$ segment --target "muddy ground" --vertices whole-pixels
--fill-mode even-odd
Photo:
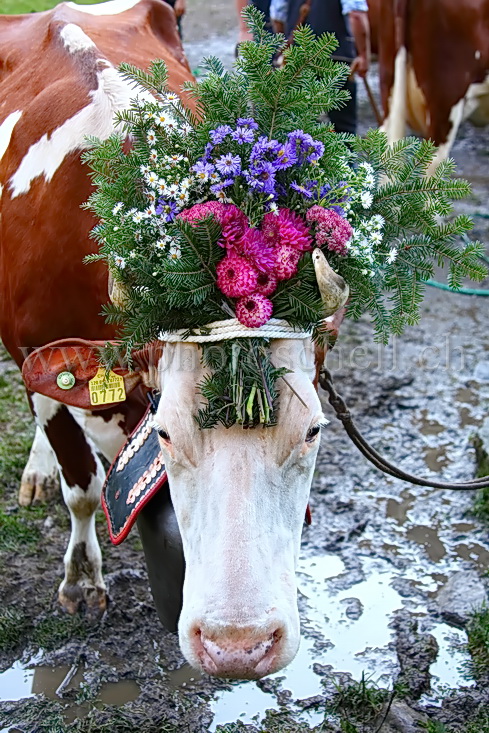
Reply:
[[[311,499],[313,525],[305,528],[299,572],[299,600],[303,630],[300,652],[290,667],[258,683],[219,683],[191,671],[180,654],[176,635],[166,632],[159,624],[148,587],[140,543],[135,532],[120,548],[111,547],[102,514],[98,522],[111,605],[99,624],[61,615],[56,600],[69,523],[61,498],[45,506],[19,510],[15,499],[33,431],[17,371],[5,354],[0,364],[0,576],[0,732],[122,731],[202,733],[206,731],[327,731],[405,733],[415,731],[481,733],[489,731],[489,696],[483,651],[489,656],[489,629],[482,618],[477,644],[468,653],[465,626],[469,609],[480,605],[487,594],[489,561],[488,525],[474,514],[473,494],[417,488],[377,473],[350,443],[325,401],[325,411],[332,421],[323,436]],[[369,322],[346,323],[329,361],[337,384],[362,428],[381,452],[409,471],[455,479],[470,479],[475,469],[474,435],[481,429],[489,402],[488,300],[427,289],[421,323],[383,349],[372,342]],[[203,54],[215,53],[230,63],[237,29],[231,3],[192,1],[184,25],[186,48],[194,70]],[[474,235],[489,243],[488,168],[488,132],[464,125],[454,149],[459,174],[473,182],[473,196],[456,208],[475,215]],[[372,112],[361,95],[361,130],[373,124]]]

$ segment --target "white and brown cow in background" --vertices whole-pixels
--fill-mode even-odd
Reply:
[[[383,126],[391,144],[405,136],[407,124],[416,133],[432,140],[439,148],[433,167],[448,156],[461,123],[467,118],[479,125],[489,123],[489,0],[383,0],[369,0],[370,13],[377,31],[379,70],[382,101],[385,117]]]
[[[87,135],[106,137],[113,131],[113,113],[127,106],[132,93],[114,66],[124,60],[145,68],[153,58],[163,58],[169,66],[170,87],[176,90],[190,77],[171,9],[161,0],[115,0],[95,7],[65,3],[50,11],[24,16],[0,16],[0,276],[1,298],[0,329],[3,342],[20,367],[28,351],[60,339],[78,338],[102,341],[116,335],[99,314],[107,296],[107,272],[102,264],[83,265],[83,258],[96,248],[89,235],[95,221],[81,206],[92,190],[89,178],[79,159]],[[239,426],[200,431],[193,417],[201,399],[195,385],[204,377],[197,345],[168,344],[163,347],[157,386],[162,393],[157,420],[164,432],[160,444],[167,464],[172,498],[185,551],[186,569],[182,613],[179,626],[181,646],[189,661],[213,674],[240,677],[258,677],[281,668],[295,656],[299,642],[295,571],[301,533],[317,452],[322,410],[312,379],[317,376],[314,349],[309,340],[276,340],[272,346],[275,363],[295,370],[281,387],[279,421],[273,428],[242,431]],[[145,410],[146,392],[140,385],[130,393],[125,403],[98,412],[68,406],[41,394],[28,395],[39,427],[24,479],[22,501],[29,502],[35,485],[51,479],[58,468],[64,497],[72,517],[72,531],[65,559],[65,576],[59,591],[60,602],[72,613],[83,605],[96,612],[105,609],[106,597],[94,518],[105,473],[98,454],[112,461]]]

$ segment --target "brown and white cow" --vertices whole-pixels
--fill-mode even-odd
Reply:
[[[439,148],[433,167],[448,156],[461,122],[469,117],[475,124],[487,124],[489,120],[489,0],[370,0],[373,12],[378,15],[379,73],[385,118],[383,127],[392,143],[405,135],[406,123],[417,133],[432,140]]]
[[[95,221],[81,206],[91,192],[91,183],[79,157],[87,134],[104,138],[112,132],[114,113],[127,106],[132,92],[113,66],[124,59],[144,68],[153,57],[166,59],[173,90],[190,78],[171,11],[162,0],[114,0],[99,6],[60,5],[52,11],[26,16],[0,17],[0,281],[1,295],[0,332],[5,345],[20,366],[28,350],[62,339],[110,340],[115,334],[99,314],[107,292],[107,272],[101,264],[85,266],[82,259],[95,248],[89,234]],[[165,344],[156,382],[162,395],[156,419],[162,431],[161,446],[167,465],[172,499],[184,548],[186,568],[179,632],[182,649],[190,662],[213,674],[246,678],[258,677],[281,668],[295,656],[299,642],[295,571],[302,526],[318,448],[322,410],[312,382],[316,372],[315,352],[310,340],[274,340],[272,351],[276,365],[294,369],[281,388],[278,425],[264,430],[223,429],[199,430],[193,417],[201,398],[196,387],[204,375],[196,344]],[[65,576],[59,591],[60,602],[73,613],[83,604],[96,611],[105,608],[106,597],[94,520],[104,474],[99,453],[111,462],[145,409],[145,391],[138,386],[120,406],[95,412],[34,393],[29,397],[39,427],[23,483],[22,501],[29,501],[34,485],[51,480],[57,468],[72,521],[72,532],[65,558]]]

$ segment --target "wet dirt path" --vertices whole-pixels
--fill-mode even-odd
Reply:
[[[140,545],[135,534],[121,548],[110,547],[102,518],[99,523],[111,604],[101,625],[77,624],[60,617],[55,600],[66,536],[67,515],[53,503],[30,520],[43,536],[18,552],[0,552],[3,597],[0,603],[16,610],[19,641],[0,650],[0,729],[26,731],[67,730],[71,720],[82,730],[173,730],[203,733],[240,720],[242,724],[225,730],[307,730],[323,722],[325,701],[338,683],[367,676],[389,689],[405,658],[399,639],[414,620],[421,636],[431,634],[436,640],[429,669],[433,688],[419,695],[418,707],[436,716],[446,687],[458,689],[475,684],[466,675],[465,631],[453,625],[450,609],[440,605],[439,591],[456,572],[488,582],[489,540],[487,528],[471,515],[472,495],[413,487],[379,473],[355,450],[324,399],[325,413],[332,422],[324,431],[311,498],[313,525],[304,531],[299,571],[299,600],[303,631],[299,655],[288,668],[260,682],[228,684],[202,677],[187,666],[180,653],[176,636],[161,629],[152,605]],[[428,289],[421,324],[383,348],[373,343],[368,322],[346,323],[329,361],[339,392],[345,397],[359,425],[378,450],[410,472],[462,480],[472,477],[475,459],[470,437],[482,425],[489,403],[489,340],[487,329],[489,301]],[[203,55],[216,54],[228,65],[232,59],[237,29],[230,2],[192,2],[184,26],[186,50],[193,70]],[[457,205],[457,211],[487,215],[489,133],[465,125],[453,150],[459,173],[473,182],[473,198]],[[15,494],[5,492],[0,499],[3,512],[16,517]],[[476,217],[475,234],[489,244],[489,220]],[[361,92],[362,132],[374,120]],[[282,717],[259,726],[267,710],[280,710]],[[323,730],[339,730],[333,718]],[[5,361],[6,379],[14,373]]]

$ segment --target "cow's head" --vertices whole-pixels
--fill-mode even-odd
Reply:
[[[200,347],[191,343],[158,343],[151,351],[144,358],[138,357],[144,379],[162,393],[154,421],[168,473],[172,501],[182,539],[186,565],[182,610],[179,623],[180,647],[191,664],[213,675],[240,678],[258,678],[282,668],[294,658],[299,644],[299,622],[295,573],[302,529],[319,443],[323,414],[314,383],[318,358],[309,339],[279,339],[271,341],[271,359],[275,366],[291,370],[279,383],[278,421],[274,427],[244,429],[238,425],[228,428],[200,429],[195,417],[203,399],[198,386],[205,376]],[[84,408],[87,382],[98,366],[97,355],[86,353],[87,342],[46,346],[28,358],[23,373],[29,388]],[[55,373],[67,369],[75,374],[77,387],[65,393],[57,388]],[[135,382],[134,371],[125,377],[128,390]],[[337,314],[330,326],[335,331],[341,318]],[[84,356],[82,367],[78,364],[80,355]]]
[[[297,608],[295,570],[300,544],[300,539],[319,442],[323,413],[313,382],[315,371],[314,348],[309,340],[277,340],[272,342],[272,360],[275,366],[285,366],[293,370],[280,385],[278,419],[277,426],[244,430],[238,425],[201,430],[194,418],[203,400],[197,386],[205,375],[200,359],[200,349],[194,344],[166,344],[160,364],[159,374],[161,397],[155,421],[168,473],[171,495],[183,543],[186,566],[182,611],[179,626],[181,648],[190,663],[212,674],[229,677],[256,678],[280,669],[295,656],[299,642],[299,621]]]

